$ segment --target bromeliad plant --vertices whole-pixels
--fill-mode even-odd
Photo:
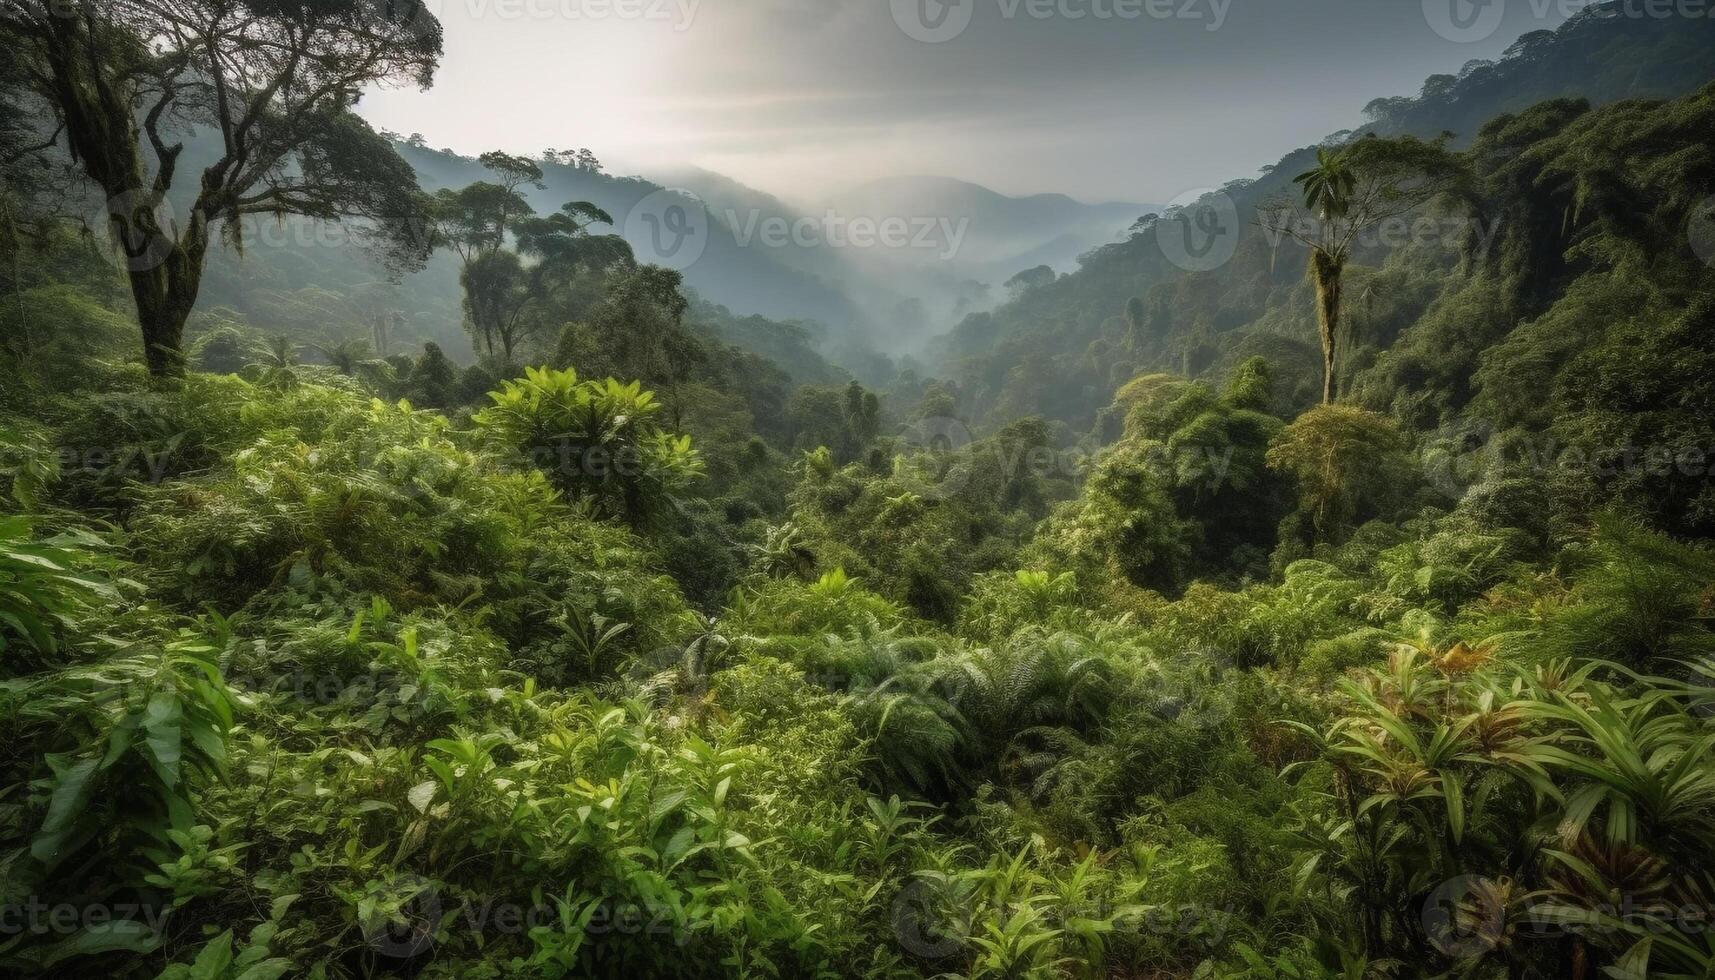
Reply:
[[[1364,953],[1374,959],[1436,948],[1462,969],[1487,956],[1519,968],[1561,955],[1582,960],[1598,950],[1618,969],[1640,970],[1651,959],[1694,976],[1712,961],[1702,939],[1675,910],[1708,906],[1708,883],[1667,869],[1694,869],[1715,844],[1715,736],[1692,710],[1700,694],[1680,681],[1646,677],[1607,662],[1549,663],[1526,671],[1491,661],[1492,650],[1461,643],[1426,657],[1421,646],[1402,644],[1387,668],[1341,682],[1332,722],[1325,730],[1287,722],[1320,746],[1334,778],[1326,813],[1302,815],[1299,889],[1322,894],[1364,925]],[[1424,911],[1451,883],[1461,883],[1453,930]],[[1522,943],[1525,928],[1559,930],[1559,942]]]

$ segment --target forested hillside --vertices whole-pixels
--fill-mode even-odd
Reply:
[[[378,255],[355,229],[288,216],[250,216],[242,245],[230,240],[213,249],[192,335],[221,328],[237,329],[257,341],[276,334],[311,347],[310,359],[325,360],[312,349],[333,340],[360,339],[382,356],[405,353],[432,341],[457,363],[467,367],[484,353],[466,329],[461,257],[449,242],[429,250],[420,267],[400,268]],[[810,330],[809,351],[780,357],[821,357],[822,350],[851,350],[854,364],[872,355],[873,345],[859,339],[868,320],[842,293],[840,284],[804,276],[758,250],[740,250],[722,225],[716,225],[711,243],[691,266],[686,292],[712,311],[723,296],[749,316],[772,315],[797,325],[770,328],[785,336]],[[642,200],[668,192],[640,178],[618,178],[602,173],[598,160],[555,154],[528,162],[542,173],[539,181],[519,186],[521,206],[551,215],[567,202],[588,202],[619,223],[597,222],[595,230],[624,237],[626,217]],[[478,160],[427,148],[387,134],[425,191],[456,190],[491,182],[497,175]],[[96,240],[104,239],[107,210],[98,197],[77,203],[74,225]],[[187,142],[184,167],[208,166],[216,150],[206,132],[193,132]],[[527,324],[519,339],[538,351],[557,342],[553,329]],[[188,191],[169,195],[163,212],[174,220],[190,210]],[[412,232],[427,247],[438,231],[427,217],[419,216]],[[825,364],[806,365],[806,380],[820,380],[833,370]],[[697,317],[701,329],[719,330],[714,313]],[[825,270],[825,280],[838,279],[838,267]],[[728,290],[735,281],[749,284],[745,291]]]
[[[1290,152],[1252,180],[1235,182],[1132,229],[1131,240],[1092,250],[1075,273],[1037,282],[1022,296],[992,312],[971,315],[941,343],[943,370],[960,383],[962,412],[994,424],[1034,414],[1065,420],[1078,432],[1087,430],[1121,384],[1142,371],[1169,371],[1219,380],[1250,355],[1265,355],[1283,372],[1282,387],[1304,407],[1321,384],[1317,331],[1301,243],[1264,226],[1293,188],[1292,178],[1315,164],[1315,146]],[[1431,77],[1418,96],[1376,99],[1368,107],[1369,122],[1330,139],[1337,146],[1372,134],[1436,139],[1447,134],[1451,149],[1469,149],[1484,139],[1484,127],[1557,99],[1581,100],[1596,108],[1627,100],[1675,98],[1696,91],[1715,75],[1715,20],[1610,16],[1611,5],[1589,7],[1558,30],[1526,34],[1497,62],[1472,61],[1458,74]],[[1481,278],[1464,275],[1473,256],[1504,257],[1509,237],[1528,234],[1509,220],[1560,224],[1571,203],[1586,201],[1585,183],[1609,175],[1618,182],[1665,179],[1631,172],[1621,161],[1629,149],[1606,140],[1649,140],[1650,133],[1605,133],[1602,121],[1629,115],[1623,110],[1585,120],[1594,141],[1564,147],[1556,172],[1539,176],[1536,167],[1503,156],[1553,129],[1494,132],[1488,141],[1491,165],[1511,164],[1513,191],[1539,193],[1525,214],[1441,205],[1412,215],[1409,224],[1367,229],[1354,256],[1341,383],[1375,387],[1356,379],[1418,318],[1448,316],[1460,288]],[[1545,310],[1564,281],[1534,283],[1534,302],[1492,317],[1487,330],[1504,332]],[[1539,228],[1540,249],[1563,251],[1582,236],[1578,228]],[[1214,218],[1212,237],[1192,226],[1208,257],[1185,254],[1182,221]],[[1365,406],[1384,410],[1392,391],[1376,391]],[[1677,161],[1689,182],[1703,178],[1694,161]],[[1580,208],[1568,224],[1589,225],[1602,219]],[[1472,356],[1499,337],[1474,340]],[[1664,242],[1684,242],[1682,230],[1672,229]],[[1615,200],[1610,207],[1631,210],[1636,202]],[[1444,378],[1469,373],[1449,365]]]
[[[0,148],[5,259],[0,266],[0,958],[5,976],[268,980],[279,977],[1684,978],[1715,976],[1715,234],[1715,49],[1707,21],[1579,17],[1411,100],[1375,103],[1375,126],[1287,156],[1258,182],[1228,187],[1231,258],[1203,269],[1179,233],[1207,229],[1197,205],[1151,218],[1065,276],[1023,275],[1012,301],[948,334],[940,368],[875,358],[857,379],[824,358],[824,329],[714,302],[625,241],[588,158],[442,155],[379,133],[353,111],[365,84],[430,83],[444,56],[439,28],[391,5],[62,0],[71,14],[26,0],[0,15]],[[334,230],[334,240],[269,250],[256,220]],[[122,198],[92,235],[84,197]],[[181,159],[173,133],[222,134]]]

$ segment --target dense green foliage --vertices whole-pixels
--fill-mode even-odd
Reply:
[[[1559,30],[1528,33],[1499,62],[1471,62],[1459,76],[1432,76],[1418,97],[1378,100],[1369,107],[1372,124],[1282,157],[1255,179],[1236,181],[1220,189],[1234,213],[1222,213],[1220,248],[1233,256],[1216,268],[1183,269],[1164,248],[1198,205],[1141,220],[1127,240],[1091,250],[1073,274],[1033,280],[1016,299],[992,311],[972,314],[940,342],[947,373],[957,381],[963,413],[994,425],[1036,414],[1088,430],[1116,390],[1139,374],[1163,371],[1220,381],[1251,356],[1264,355],[1275,368],[1283,407],[1306,408],[1322,389],[1318,319],[1306,245],[1279,227],[1319,154],[1364,142],[1367,133],[1434,140],[1449,132],[1469,171],[1460,195],[1356,238],[1343,279],[1345,301],[1334,387],[1369,409],[1393,411],[1415,428],[1440,426],[1471,399],[1479,360],[1521,321],[1544,317],[1574,277],[1631,262],[1616,277],[1637,304],[1646,294],[1683,309],[1686,281],[1661,269],[1651,248],[1685,253],[1687,209],[1708,192],[1707,99],[1682,99],[1715,76],[1715,19],[1635,17],[1611,3],[1590,5]],[[1546,324],[1523,339],[1564,333]],[[1564,349],[1581,348],[1585,340],[1564,338]],[[1511,422],[1482,413],[1498,428]]]
[[[1125,468],[1151,437],[1236,445],[1224,506],[1282,513],[1317,549],[1279,574],[1163,598],[1130,573],[1135,547],[1068,549],[1058,517],[1022,552],[999,527],[991,566],[1034,560],[1042,571],[963,572],[944,626],[922,602],[912,550],[990,512],[1025,521],[1033,505],[982,482],[927,478],[805,459],[788,524],[747,551],[748,577],[706,617],[659,571],[664,534],[629,507],[657,492],[696,493],[643,431],[593,427],[644,456],[635,490],[520,463],[516,448],[545,433],[556,439],[643,392],[542,371],[503,386],[470,425],[347,391],[333,372],[284,384],[196,375],[163,392],[126,367],[40,404],[6,446],[14,461],[106,431],[126,441],[109,465],[15,466],[12,488],[39,516],[10,520],[0,557],[6,632],[8,900],[143,910],[156,917],[15,935],[2,952],[11,968],[182,975],[414,972],[453,976],[606,972],[993,975],[1211,969],[1227,975],[1317,974],[1439,957],[1558,974],[1568,962],[1644,956],[1662,973],[1697,974],[1710,957],[1672,918],[1697,903],[1713,808],[1710,555],[1618,519],[1548,531],[1516,527],[1502,486],[1414,515],[1410,497],[1377,493],[1369,459],[1324,491],[1297,461],[1321,440],[1376,440],[1381,419],[1268,420],[1252,375],[1219,397],[1179,380],[1133,406],[1126,432],[1063,521],[1104,534],[1096,513],[1124,513],[1123,482],[1154,488],[1158,519],[1209,474]],[[1193,505],[1176,521],[1189,570],[1220,561]],[[895,602],[829,564],[868,556]],[[1642,902],[1623,919],[1604,901],[1617,890]],[[1055,555],[1113,556],[1058,571]]]
[[[1551,48],[1588,52],[1588,18],[1422,99],[1373,107],[1380,131],[1297,161],[1296,207],[1350,214],[1376,160],[1412,162],[1385,182],[1414,215],[1502,217],[1484,240],[1342,247],[1339,275],[1309,282],[1304,249],[1271,264],[1259,226],[1222,270],[1169,275],[1159,252],[1135,286],[1155,229],[1093,254],[1075,276],[1022,275],[1012,304],[966,321],[946,342],[956,380],[904,370],[878,391],[826,363],[813,328],[738,315],[688,296],[677,272],[638,263],[583,201],[538,218],[519,189],[581,157],[484,159],[490,177],[433,197],[439,249],[456,253],[475,366],[461,367],[435,342],[333,330],[311,344],[298,323],[207,307],[192,322],[188,372],[164,379],[148,371],[119,273],[64,221],[15,240],[0,327],[0,972],[23,976],[268,980],[277,977],[1707,977],[1715,974],[1715,497],[1714,276],[1686,233],[1715,192],[1715,86],[1598,107],[1568,97],[1512,106],[1462,141],[1395,138],[1437,107],[1463,115],[1495,79],[1553,79]],[[1662,42],[1665,88],[1699,53]],[[1315,343],[1333,282],[1339,343]],[[1338,396],[1325,405],[1321,350],[1335,357]]]

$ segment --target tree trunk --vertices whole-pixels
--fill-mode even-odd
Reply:
[[[12,290],[17,316],[18,343],[14,353],[22,357],[33,349],[28,317],[22,293],[22,258],[23,246],[16,220],[16,212],[11,199],[0,199],[0,206],[5,210],[7,233],[7,243],[10,251],[12,271]],[[7,337],[0,346],[12,347],[11,338]]]
[[[131,288],[143,339],[145,361],[152,377],[177,377],[184,372],[183,331],[198,296],[207,244],[207,228],[199,213],[192,216],[189,225],[175,241],[167,230],[160,228],[153,214],[114,216],[115,230],[121,236]]]
[[[196,300],[207,246],[207,222],[200,208],[194,209],[184,233],[163,226],[158,209],[168,191],[180,146],[166,150],[156,162],[161,172],[151,180],[143,163],[133,84],[106,75],[109,37],[88,7],[48,19],[44,40],[54,101],[60,108],[71,157],[106,196],[109,225],[122,252],[143,338],[145,359],[151,374],[160,377],[183,373],[182,338],[184,324]]]
[[[1333,404],[1335,396],[1335,370],[1342,287],[1343,259],[1337,259],[1320,250],[1312,250],[1311,255],[1311,271],[1316,291],[1318,320],[1323,357],[1324,375],[1323,405]]]

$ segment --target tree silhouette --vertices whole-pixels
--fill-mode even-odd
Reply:
[[[150,371],[157,376],[182,372],[183,326],[196,301],[212,232],[242,248],[245,216],[298,214],[321,220],[364,218],[395,260],[407,265],[423,259],[422,208],[413,172],[384,139],[350,111],[364,88],[391,83],[429,84],[441,52],[441,26],[419,3],[319,0],[315,3],[261,4],[229,0],[17,0],[0,20],[0,41],[24,66],[30,91],[84,177],[107,199],[107,223],[123,254]],[[219,133],[219,155],[197,177],[195,198],[182,220],[173,220],[167,207],[185,145],[172,136],[190,125]]]

